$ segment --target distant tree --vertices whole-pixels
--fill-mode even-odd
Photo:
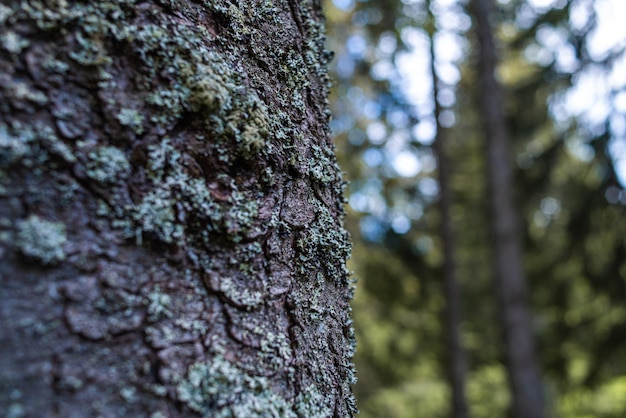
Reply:
[[[114,417],[130,416],[281,417],[347,417],[356,412],[352,396],[354,339],[349,314],[352,289],[345,263],[351,248],[343,223],[342,181],[329,135],[324,21],[318,1],[236,2],[217,1],[87,2],[31,0],[1,2],[0,11],[0,342],[0,408],[5,416]]]
[[[539,367],[535,354],[534,336],[531,329],[526,280],[523,261],[520,219],[514,203],[514,187],[511,152],[505,117],[503,111],[504,100],[501,86],[496,78],[497,57],[496,48],[490,21],[491,9],[491,0],[473,0],[471,4],[475,20],[476,33],[480,47],[478,62],[481,86],[482,116],[484,123],[485,148],[488,171],[489,203],[491,214],[491,228],[494,252],[494,267],[504,338],[504,349],[513,401],[512,410],[514,418],[540,418],[544,416],[544,404]]]
[[[462,309],[461,291],[457,273],[457,240],[451,216],[453,201],[451,183],[451,163],[448,153],[448,132],[441,123],[442,114],[443,110],[439,100],[440,86],[441,82],[436,70],[436,53],[435,46],[436,18],[432,10],[432,2],[428,0],[426,4],[428,8],[428,24],[430,55],[430,70],[433,86],[434,117],[436,129],[433,145],[437,160],[437,169],[439,189],[439,195],[440,231],[444,257],[442,270],[443,278],[443,286],[446,306],[444,312],[446,343],[446,365],[448,369],[448,379],[452,394],[452,407],[451,418],[467,418],[469,415],[465,392],[467,361],[464,348],[461,342],[460,332]]]

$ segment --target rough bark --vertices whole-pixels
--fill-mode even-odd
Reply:
[[[352,395],[354,338],[348,311],[352,289],[344,263],[351,249],[343,224],[342,182],[329,135],[323,17],[317,0],[101,1],[33,0],[0,3],[0,409],[10,416],[109,417],[121,416],[302,417],[351,416],[355,411]]]
[[[534,351],[535,347],[528,308],[525,272],[523,266],[519,218],[513,202],[513,187],[510,149],[507,129],[503,111],[503,100],[501,87],[496,78],[497,56],[490,22],[491,0],[473,0],[472,5],[480,48],[479,67],[481,78],[482,113],[485,129],[490,208],[492,217],[491,223],[494,251],[494,270],[498,292],[506,356],[508,377],[513,399],[512,411],[514,418],[540,418],[544,416],[544,405],[539,367]]]
[[[440,233],[443,244],[444,261],[443,270],[443,284],[445,300],[444,316],[446,343],[446,357],[447,376],[452,395],[451,418],[465,418],[469,416],[465,393],[465,387],[467,364],[465,352],[460,339],[461,305],[462,301],[459,282],[457,278],[456,251],[456,236],[453,226],[451,216],[452,196],[450,184],[450,175],[451,169],[446,147],[447,133],[439,120],[443,109],[438,99],[440,82],[436,69],[436,57],[434,39],[436,23],[430,0],[427,4],[430,24],[430,69],[433,86],[433,96],[436,131],[433,147],[437,157],[439,192]]]

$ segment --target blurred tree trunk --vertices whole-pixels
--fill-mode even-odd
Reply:
[[[491,0],[473,0],[472,4],[480,50],[479,67],[482,86],[481,94],[482,98],[484,126],[485,130],[489,188],[493,243],[495,254],[494,264],[505,344],[505,351],[510,384],[513,398],[513,417],[518,418],[540,418],[544,416],[544,405],[539,368],[535,355],[534,341],[527,304],[526,280],[523,266],[519,220],[513,201],[513,187],[511,161],[508,134],[503,112],[503,101],[501,87],[496,78],[497,56],[490,22]]]
[[[440,81],[436,69],[435,35],[436,31],[436,20],[431,7],[431,1],[427,1],[427,7],[429,16],[430,66],[433,90],[434,113],[436,125],[436,133],[433,147],[437,157],[439,190],[440,231],[443,244],[444,259],[443,276],[445,299],[445,324],[446,346],[447,351],[446,362],[449,383],[452,391],[452,418],[468,418],[468,411],[465,394],[465,387],[467,360],[460,339],[461,305],[461,294],[457,278],[455,257],[456,251],[456,239],[450,214],[452,202],[450,183],[450,162],[446,149],[446,132],[440,121],[442,109],[438,98]]]
[[[77,2],[35,0],[27,2],[11,1],[0,4],[0,307],[0,408],[7,416],[110,417],[132,416],[345,417],[355,412],[350,386],[354,379],[351,361],[354,341],[349,313],[351,286],[344,263],[351,249],[343,225],[342,182],[329,135],[323,16],[318,1],[236,2],[154,1]]]

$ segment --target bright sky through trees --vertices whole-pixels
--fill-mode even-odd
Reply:
[[[618,52],[611,65],[590,65],[577,75],[573,89],[552,98],[551,105],[552,117],[565,128],[575,118],[584,129],[591,132],[609,123],[613,137],[610,148],[621,183],[626,186],[626,94],[622,91],[626,85],[626,55],[619,51],[626,45],[626,0],[590,0],[579,2],[572,12],[570,23],[573,28],[582,28],[591,18],[591,8],[595,8],[598,24],[589,39],[588,47],[592,58],[599,62]],[[429,67],[428,36],[422,29],[407,27],[402,30],[401,39],[410,47],[410,51],[398,53],[394,63],[387,59],[379,60],[371,69],[374,78],[390,80],[392,85],[401,90],[412,105],[419,121],[413,129],[414,136],[425,145],[431,144],[434,136],[433,108]],[[441,104],[445,107],[455,104],[454,87],[460,79],[460,72],[456,65],[464,56],[467,46],[463,34],[470,26],[469,18],[457,7],[459,0],[438,0],[433,3],[438,20],[439,29],[434,41],[437,58],[436,69],[442,83],[440,94]],[[565,32],[552,28],[538,30],[537,43],[525,51],[529,59],[545,65],[555,60],[560,71],[573,72],[579,68],[572,46],[567,41]],[[382,124],[373,123],[367,131],[370,141],[377,144],[386,141],[385,152],[397,174],[402,177],[412,177],[421,170],[420,160],[405,147],[408,136],[390,141]],[[522,27],[532,24],[536,15],[563,4],[562,0],[530,0],[519,11],[515,25]],[[572,139],[567,148],[582,161],[593,157],[593,149],[583,140]],[[366,49],[365,39],[357,35],[348,39],[348,51],[356,54]],[[383,36],[377,46],[380,53],[390,55],[396,44]],[[452,126],[456,120],[452,110],[444,110],[441,116],[442,126]],[[339,9],[350,10],[355,3],[351,0],[333,0]],[[376,164],[377,156],[365,162]],[[510,0],[497,0],[501,5],[507,4]]]

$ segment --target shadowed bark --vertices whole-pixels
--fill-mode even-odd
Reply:
[[[351,247],[343,225],[342,181],[328,132],[327,82],[323,19],[318,1],[136,1],[94,2],[31,0],[0,3],[0,346],[0,409],[12,416],[85,416],[344,417],[356,413],[352,396],[354,339],[349,314],[351,285],[345,265]]]

